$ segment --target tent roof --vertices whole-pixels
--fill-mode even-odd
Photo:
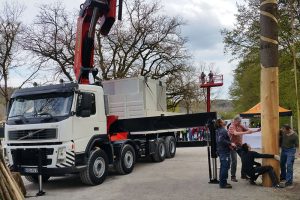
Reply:
[[[258,103],[247,111],[240,114],[241,117],[259,117],[261,114],[261,105],[262,104]],[[281,107],[279,105],[278,111],[280,116],[292,116],[292,111]]]

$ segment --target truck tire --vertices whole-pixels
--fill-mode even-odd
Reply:
[[[166,154],[166,158],[173,158],[175,156],[176,152],[176,141],[174,137],[172,136],[167,136],[165,139]]]
[[[157,143],[156,147],[155,152],[156,153],[152,154],[152,160],[155,162],[161,162],[165,160],[166,154],[166,150],[165,146],[164,141],[162,138],[158,138],[160,139],[157,139]]]
[[[25,179],[30,182],[33,183],[38,183],[38,175],[27,175],[29,176],[25,176]],[[43,183],[47,182],[50,178],[50,176],[46,175],[42,175],[42,181]]]
[[[96,149],[91,152],[87,162],[87,168],[83,171],[80,174],[80,178],[83,183],[89,185],[98,185],[104,182],[108,172],[108,158],[106,154],[103,150],[99,149]]]
[[[127,145],[124,145],[121,151],[120,156],[116,162],[114,167],[119,174],[123,175],[128,174],[132,172],[135,164],[136,159],[135,155],[135,151],[133,147],[129,144],[125,144]]]

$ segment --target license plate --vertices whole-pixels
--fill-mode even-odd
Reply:
[[[36,168],[24,168],[24,172],[27,173],[38,173],[38,169]]]

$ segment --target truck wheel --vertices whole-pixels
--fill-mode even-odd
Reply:
[[[166,154],[166,150],[164,142],[164,140],[160,138],[158,140],[157,138],[157,143],[156,147],[155,152],[156,153],[152,154],[152,160],[155,162],[161,162],[165,160]]]
[[[102,183],[105,179],[107,175],[108,171],[108,159],[106,154],[103,150],[99,149],[95,149],[97,150],[92,151],[88,159],[87,164],[87,168],[83,171],[80,174],[81,181],[85,184],[90,185],[98,185]]]
[[[38,183],[38,175],[27,175],[29,176],[25,176],[25,179],[30,182],[34,183]],[[43,183],[47,182],[50,178],[50,176],[44,175],[42,175],[42,181]]]
[[[127,144],[122,148],[119,159],[117,160],[115,164],[115,168],[118,173],[123,175],[131,173],[133,170],[136,158],[135,155],[135,151],[133,147],[131,145]]]
[[[166,158],[173,158],[175,156],[176,152],[176,141],[174,137],[172,136],[167,136],[165,139],[166,154]]]

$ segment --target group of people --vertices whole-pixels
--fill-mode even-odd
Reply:
[[[238,182],[236,177],[237,161],[237,154],[241,159],[242,164],[241,175],[241,179],[248,179],[251,184],[255,184],[256,179],[261,175],[265,173],[268,173],[272,182],[273,187],[283,187],[278,183],[281,181],[285,181],[285,186],[291,186],[293,183],[293,167],[296,151],[299,146],[297,134],[292,129],[289,125],[284,125],[281,129],[281,135],[280,139],[281,149],[281,155],[261,154],[251,150],[251,146],[246,143],[243,143],[243,134],[250,134],[261,130],[259,129],[255,130],[251,130],[245,127],[241,123],[241,117],[236,117],[231,124],[226,127],[225,122],[221,119],[217,119],[216,124],[217,128],[216,133],[217,150],[220,161],[220,180],[219,184],[220,188],[232,188],[232,185],[227,182],[229,169],[231,169],[231,182]],[[280,162],[281,170],[280,181],[277,178],[272,166],[263,166],[254,160],[257,158],[265,158],[274,159]]]
[[[176,135],[177,141],[206,141],[209,137],[209,130],[208,132],[207,127],[203,126],[204,127],[199,127],[189,128],[183,131],[177,132],[177,137]]]
[[[206,82],[206,74],[203,72],[202,72],[200,77],[202,85],[203,84]],[[213,77],[213,73],[211,70],[209,74],[208,73],[208,78],[209,78],[208,82],[214,82]]]

